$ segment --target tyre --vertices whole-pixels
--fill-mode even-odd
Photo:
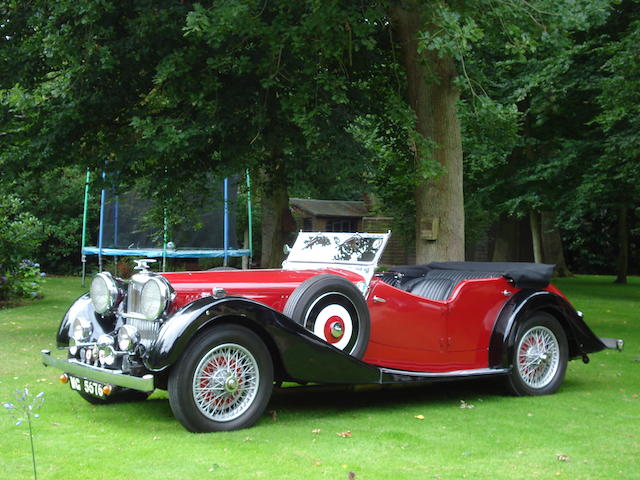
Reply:
[[[138,402],[146,400],[152,392],[144,392],[136,390],[126,389],[121,389],[104,398],[101,398],[93,396],[84,392],[77,392],[81,397],[88,402],[95,405],[101,405],[117,403],[121,403]]]
[[[297,287],[288,300],[283,311],[285,315],[289,317],[335,347],[357,358],[361,358],[364,354],[367,347],[370,333],[370,317],[366,302],[361,292],[348,280],[340,276],[328,274],[323,274],[308,279]]]
[[[507,385],[512,394],[520,396],[552,394],[557,391],[563,381],[566,371],[568,360],[568,344],[566,335],[562,327],[554,317],[545,313],[537,313],[522,324],[518,331],[512,355],[512,369],[507,379]]]
[[[168,389],[170,405],[174,415],[187,430],[194,432],[209,432],[240,429],[249,427],[256,423],[264,411],[271,395],[273,387],[273,365],[269,351],[261,339],[249,329],[235,325],[224,325],[207,330],[194,339],[177,363],[173,366],[169,376]]]

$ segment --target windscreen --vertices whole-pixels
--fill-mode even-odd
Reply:
[[[385,243],[386,234],[333,233],[327,232],[321,233],[301,232],[298,237],[288,257],[287,262],[323,263],[324,264],[339,263],[362,264],[370,264],[375,262]]]

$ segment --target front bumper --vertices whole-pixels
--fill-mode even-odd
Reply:
[[[147,374],[141,377],[137,377],[125,374],[118,370],[111,370],[80,363],[74,360],[61,359],[52,356],[50,350],[41,350],[41,359],[44,365],[55,367],[66,373],[87,379],[111,385],[147,392],[152,392],[155,387],[153,375]]]

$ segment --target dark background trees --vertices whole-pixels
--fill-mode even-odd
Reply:
[[[112,180],[124,187],[142,178],[149,195],[172,200],[168,205],[186,205],[209,175],[223,176],[250,168],[261,201],[262,266],[277,266],[287,234],[288,195],[354,199],[371,192],[379,199],[379,211],[394,215],[397,233],[406,232],[416,245],[418,260],[464,258],[466,247],[488,236],[509,244],[502,225],[515,221],[528,222],[532,258],[562,264],[565,256],[570,271],[617,272],[621,280],[638,269],[638,84],[637,79],[638,3],[601,1],[391,2],[368,3],[259,1],[255,0],[194,3],[174,1],[115,2],[34,0],[0,3],[0,161],[2,192],[22,199],[22,208],[39,219],[47,240],[37,255],[48,268],[64,272],[72,264],[78,242],[84,170],[109,171]]]

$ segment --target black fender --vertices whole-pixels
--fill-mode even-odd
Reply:
[[[56,343],[58,348],[69,347],[69,330],[74,320],[79,317],[83,317],[92,323],[93,329],[90,339],[95,341],[100,335],[111,332],[117,328],[119,324],[114,314],[106,315],[100,315],[95,310],[88,292],[77,299],[66,312],[60,323],[56,336]]]
[[[559,320],[566,333],[569,345],[569,359],[603,350],[605,346],[586,324],[579,313],[562,297],[554,293],[543,290],[524,289],[516,293],[506,302],[498,316],[492,332],[489,348],[489,368],[508,368],[513,350],[519,324],[536,312],[543,311],[551,314]]]
[[[251,329],[261,336],[270,351],[275,363],[283,369],[280,380],[291,380],[300,382],[347,383],[380,383],[380,369],[352,357],[320,339],[310,332],[282,313],[263,304],[246,298],[229,296],[221,299],[215,299],[210,297],[199,299],[185,306],[164,322],[157,339],[144,356],[144,364],[149,370],[159,372],[171,367],[179,358],[188,346],[191,340],[206,328],[227,323],[239,324]]]

